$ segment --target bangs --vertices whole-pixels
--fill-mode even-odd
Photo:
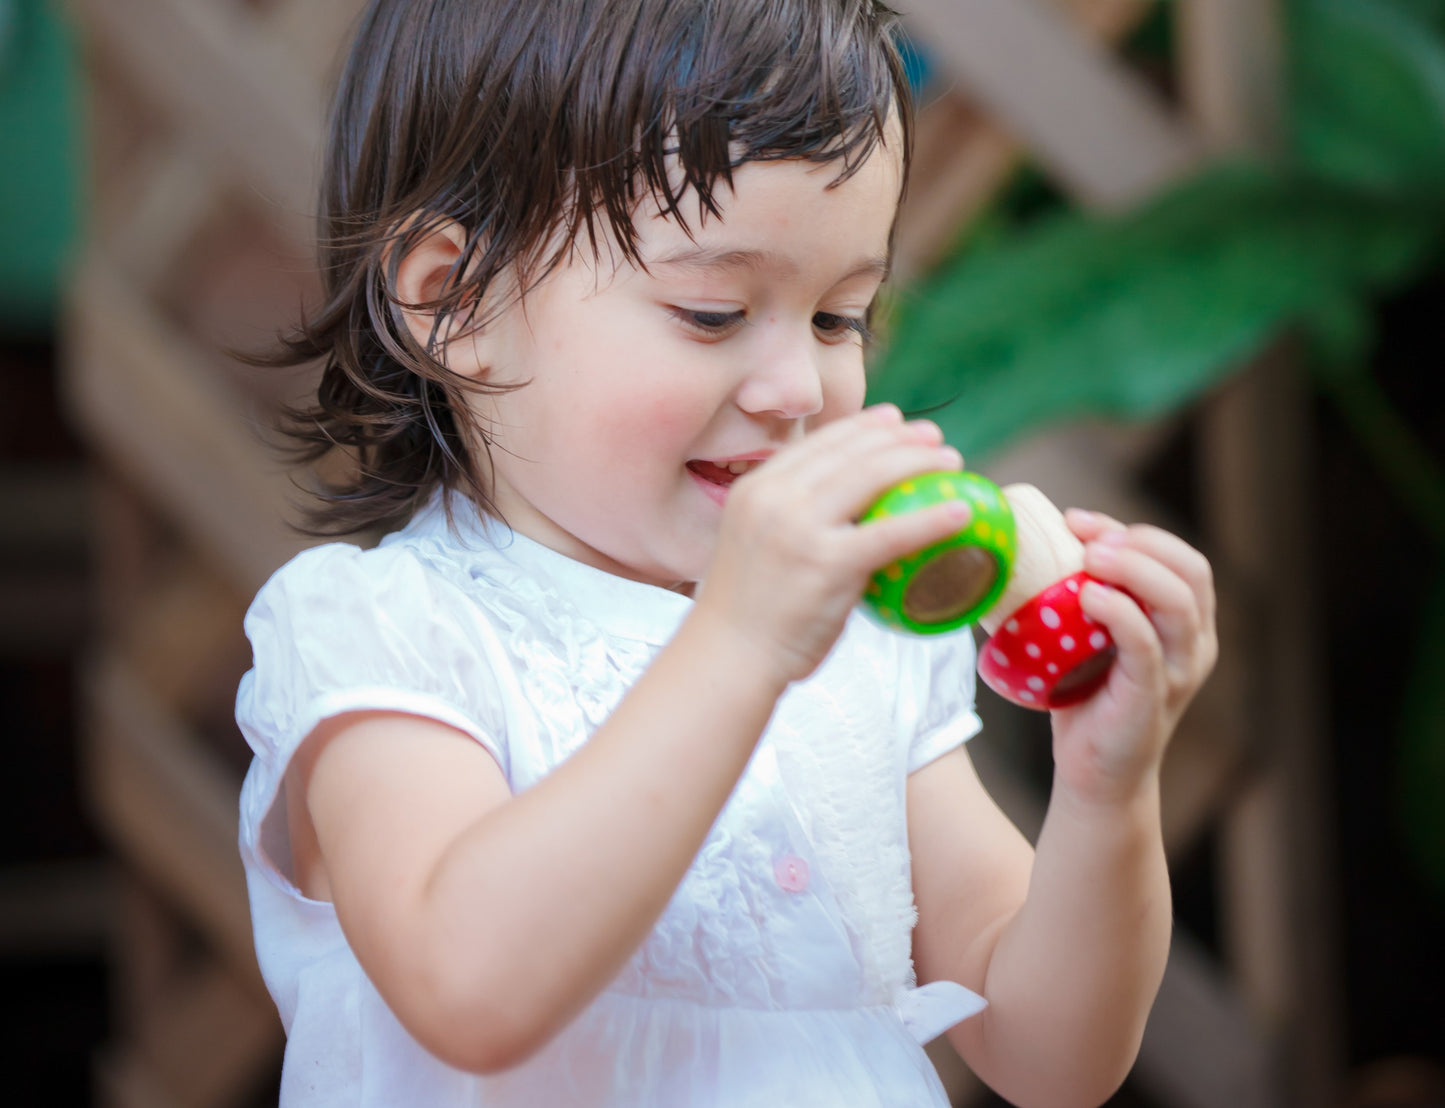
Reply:
[[[585,225],[596,246],[594,219],[603,214],[612,237],[635,262],[633,216],[640,194],[651,194],[663,212],[687,225],[680,201],[689,190],[695,193],[702,212],[717,214],[716,183],[731,183],[731,171],[746,162],[791,159],[839,163],[838,181],[851,176],[885,138],[890,117],[902,122],[905,166],[910,152],[908,84],[892,40],[895,16],[883,6],[867,2],[822,3],[805,0],[726,0],[715,4],[658,3],[663,19],[633,40],[621,70],[590,67],[581,74],[572,157],[575,204],[569,228],[573,239]]]
[[[454,38],[475,48],[424,60],[439,95],[431,100],[434,159],[415,167],[416,187],[397,199],[394,220],[422,210],[436,217],[410,227],[419,238],[440,220],[454,220],[469,231],[469,242],[455,272],[471,275],[434,306],[442,310],[482,303],[494,277],[511,266],[519,296],[546,276],[584,237],[594,252],[615,246],[629,262],[639,263],[633,218],[644,196],[690,232],[682,200],[691,192],[703,216],[721,211],[714,189],[745,162],[796,159],[839,163],[839,180],[847,178],[886,138],[891,120],[898,120],[905,171],[912,151],[908,79],[894,42],[897,15],[874,0],[528,0],[524,3],[460,5],[470,26]]]

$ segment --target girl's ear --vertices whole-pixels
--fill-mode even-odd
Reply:
[[[478,377],[482,368],[477,362],[475,343],[470,341],[452,342],[452,330],[458,326],[458,320],[443,318],[437,327],[437,312],[408,306],[430,303],[441,297],[454,277],[454,268],[464,253],[467,237],[461,226],[454,221],[448,220],[437,224],[403,256],[397,269],[395,289],[407,327],[415,340],[425,348],[437,343],[433,353],[447,368],[463,376]]]

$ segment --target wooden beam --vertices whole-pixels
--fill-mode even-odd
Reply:
[[[1319,643],[1311,517],[1309,392],[1291,344],[1282,341],[1206,405],[1202,423],[1203,497],[1220,573],[1222,648],[1238,657],[1240,725],[1258,772],[1228,816],[1221,839],[1225,945],[1253,1009],[1278,1035],[1283,1100],[1302,1105],[1337,1103],[1346,1055],[1332,807],[1333,786]],[[1213,148],[1271,154],[1281,143],[1285,76],[1281,0],[1181,0],[1177,6],[1182,84],[1189,110]]]
[[[168,112],[184,133],[188,144],[225,171],[220,176],[244,180],[269,199],[276,221],[300,242],[312,235],[325,100],[315,74],[305,72],[266,32],[254,11],[244,5],[175,0],[67,0],[95,44],[115,54],[139,89]]]
[[[1178,72],[1184,100],[1198,133],[1215,151],[1249,150],[1266,154],[1278,151],[1284,141],[1284,55],[1281,11],[1273,0],[1175,0],[1175,24],[1179,43]]]
[[[93,252],[78,272],[74,283],[63,370],[67,399],[86,435],[226,572],[237,591],[251,596],[273,571],[306,545],[280,518],[286,506],[298,496],[282,463],[265,448],[256,426],[245,419],[247,404],[227,387],[214,368],[217,356],[198,349],[156,315],[148,303],[101,254]]]
[[[269,33],[278,41],[285,44],[286,51],[305,71],[316,75],[329,87],[341,60],[345,48],[354,34],[354,27],[363,5],[362,0],[290,0],[263,13]]]
[[[1146,1029],[1134,1075],[1140,1087],[1160,1103],[1176,1108],[1276,1108],[1272,1050],[1266,1028],[1255,1018],[1208,953],[1186,932],[1177,928],[1172,936],[1168,967]]]
[[[1021,147],[1012,137],[994,125],[958,95],[948,95],[923,108],[918,115],[915,150],[908,192],[898,217],[894,255],[894,278],[905,282],[937,264],[944,257],[960,228],[993,197],[1019,163]]]
[[[137,200],[108,238],[105,247],[108,256],[123,260],[128,276],[149,292],[154,292],[185,251],[186,246],[215,211],[220,199],[215,180],[204,164],[184,147],[174,147],[157,156],[140,176],[136,192]]]
[[[154,702],[129,668],[116,657],[102,657],[93,665],[85,684],[86,718],[83,772],[92,810],[110,840],[126,860],[145,876],[205,934],[227,963],[256,989],[262,989],[254,952],[249,907],[242,866],[236,843],[239,782],[198,740]]]
[[[225,966],[210,962],[173,983],[167,995],[131,1032],[131,1038],[104,1053],[98,1067],[102,1096],[117,1108],[216,1108],[247,1102],[263,1082],[278,1073],[285,1039],[273,1005]]]
[[[956,233],[1000,190],[1023,159],[1024,148],[1013,136],[974,107],[955,87],[931,96],[919,109],[909,192],[899,216],[895,240],[894,277],[903,282],[933,267],[944,257]],[[1055,0],[1090,38],[1104,44],[1114,44],[1138,25],[1153,6],[1154,0]]]
[[[1334,862],[1337,851],[1329,815],[1333,792],[1323,693],[1317,673],[1320,626],[1314,614],[1308,467],[1308,393],[1287,347],[1281,346],[1225,389],[1207,407],[1204,420],[1205,498],[1221,580],[1221,646],[1239,658],[1241,727],[1258,773],[1229,813],[1221,840],[1225,946],[1254,1011],[1280,1034],[1286,1102],[1304,1105],[1336,1103],[1345,1053]]]
[[[1202,147],[1185,123],[1175,116],[1156,93],[1106,49],[1089,39],[1065,12],[1041,0],[915,0],[905,14],[967,94],[994,115],[1081,203],[1106,208],[1120,207],[1140,199],[1196,166]]]
[[[250,595],[242,595],[209,566],[180,551],[176,561],[162,579],[148,585],[132,619],[114,631],[111,639],[155,701],[178,718],[195,718],[213,708],[218,697],[224,696],[228,707],[234,702],[235,683],[251,658],[241,629]]]

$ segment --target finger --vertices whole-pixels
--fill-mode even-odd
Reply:
[[[1156,629],[1166,657],[1181,663],[1191,658],[1198,642],[1198,636],[1203,620],[1198,597],[1186,581],[1166,565],[1139,549],[1106,540],[1122,532],[1106,532],[1104,537],[1085,546],[1085,569],[1095,579],[1125,590],[1143,606]]]
[[[917,437],[905,427],[889,429],[873,429],[831,449],[795,462],[788,470],[775,472],[775,479],[789,481],[793,489],[829,519],[853,520],[888,488],[905,479],[928,471],[961,471],[963,462],[956,448],[930,441],[928,436]]]
[[[1129,682],[1151,694],[1159,693],[1164,683],[1164,658],[1163,647],[1155,627],[1136,601],[1119,589],[1096,580],[1086,582],[1080,593],[1080,606],[1084,614],[1107,628],[1118,650],[1115,668]]]
[[[1077,537],[1083,542],[1090,542],[1110,530],[1127,530],[1126,525],[1103,513],[1079,508],[1069,508],[1064,513],[1067,524]]]
[[[777,455],[774,462],[793,462],[852,441],[860,435],[882,429],[898,430],[908,423],[900,409],[891,404],[881,404],[862,409],[856,413],[830,422],[810,432],[800,440]]]
[[[880,436],[889,428],[895,435],[905,422],[902,412],[892,404],[880,404],[826,424],[780,450],[753,472],[759,473],[765,470],[776,476],[789,473],[807,465],[809,459],[818,454],[833,450],[862,436]]]
[[[870,572],[951,536],[968,525],[972,516],[969,505],[962,501],[949,501],[897,516],[881,518],[859,525],[855,530],[852,542],[858,562]]]
[[[1197,599],[1200,612],[1206,622],[1213,622],[1216,606],[1212,567],[1206,557],[1179,537],[1161,528],[1147,524],[1137,524],[1126,528],[1103,514],[1078,512],[1082,525],[1074,531],[1086,544],[1097,541],[1125,546],[1138,550],[1167,567],[1186,582]]]
[[[1207,620],[1212,620],[1215,608],[1215,594],[1212,568],[1209,561],[1202,553],[1174,534],[1152,525],[1142,524],[1128,528],[1128,545],[1142,552],[1166,566],[1184,580],[1199,599],[1200,609]]]

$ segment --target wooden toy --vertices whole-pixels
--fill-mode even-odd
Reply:
[[[953,536],[877,571],[863,599],[871,612],[887,626],[917,633],[945,632],[976,622],[990,636],[979,650],[979,675],[996,693],[1021,706],[1041,710],[1063,707],[1085,700],[1105,681],[1117,651],[1108,630],[1085,615],[1079,605],[1080,590],[1085,580],[1083,547],[1055,506],[1036,487],[1020,484],[1001,489],[985,478],[973,473],[932,473],[903,483],[886,493],[862,517],[863,521],[921,508],[947,497],[965,498],[974,512],[968,524]]]
[[[1047,709],[1064,707],[1087,699],[1106,679],[1117,651],[1108,630],[1083,613],[1078,598],[1085,580],[1083,547],[1055,506],[1035,486],[1013,484],[1003,490],[1012,507],[1019,536],[1014,572],[1002,597],[978,622],[991,637],[979,648],[979,674],[994,692],[1026,708]]]
[[[862,600],[875,617],[891,628],[926,634],[950,631],[975,622],[1001,598],[1011,574],[1016,549],[1014,519],[1008,502],[997,485],[980,475],[967,472],[932,472],[915,477],[890,489],[864,513],[859,522],[903,514],[954,498],[968,502],[972,514],[968,523],[953,535],[876,571]]]

